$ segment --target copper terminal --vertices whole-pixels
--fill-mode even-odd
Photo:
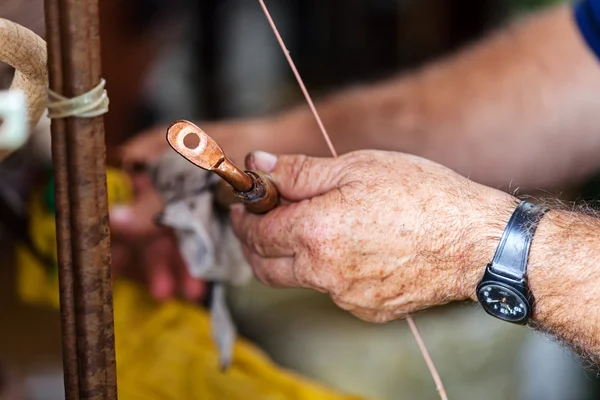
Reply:
[[[243,171],[227,158],[224,152],[218,144],[200,128],[191,122],[180,120],[174,122],[167,130],[167,141],[173,149],[186,159],[202,169],[216,173],[234,189],[230,193],[234,196],[228,196],[222,187],[217,194],[217,199],[227,203],[226,206],[232,203],[234,198],[243,203],[250,212],[257,213],[266,213],[279,204],[279,195],[277,189],[266,173],[259,171]]]
[[[169,128],[167,134],[167,140],[173,149],[189,161],[201,168],[216,173],[236,190],[242,192],[249,192],[253,187],[253,180],[249,175],[245,173],[226,157],[223,151],[217,143],[200,128],[192,123],[187,121],[176,121]]]

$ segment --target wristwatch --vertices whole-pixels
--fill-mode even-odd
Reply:
[[[527,280],[527,273],[528,259],[531,242],[537,225],[547,210],[541,206],[522,201],[515,209],[503,233],[496,251],[492,260],[486,267],[485,274],[476,289],[477,298],[485,311],[489,314],[504,321],[521,325],[526,325],[532,313],[533,297],[530,292]]]

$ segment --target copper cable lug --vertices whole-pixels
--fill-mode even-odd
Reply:
[[[233,194],[245,205],[248,211],[259,214],[268,212],[279,204],[279,194],[274,184],[265,172],[259,171],[243,171],[227,158],[224,152],[218,144],[200,128],[191,122],[183,120],[179,120],[172,123],[167,131],[167,140],[170,146],[179,154],[193,164],[205,170],[214,172],[232,187]],[[220,195],[220,200],[228,197]]]

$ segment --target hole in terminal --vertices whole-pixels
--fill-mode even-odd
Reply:
[[[188,133],[184,138],[183,143],[185,147],[191,150],[193,150],[197,148],[200,144],[200,137],[195,133]]]

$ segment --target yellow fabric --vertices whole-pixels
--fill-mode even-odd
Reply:
[[[16,258],[18,267],[17,276],[17,289],[22,299],[28,303],[43,305],[50,305],[57,308],[59,307],[57,268],[55,264],[51,272],[41,265],[24,246],[18,245],[16,251]],[[56,261],[57,255],[55,223],[55,215],[46,207],[44,187],[32,189],[28,202],[28,207],[30,222],[29,233],[35,247],[43,254],[50,259]],[[133,192],[128,176],[120,170],[112,168],[107,168],[107,191],[109,207],[115,204],[125,204],[131,201]]]
[[[264,354],[250,343],[242,339],[235,341],[233,366],[223,374],[218,368],[218,354],[211,337],[209,316],[204,310],[192,305],[177,301],[157,305],[137,286],[128,282],[117,282],[114,288],[116,348],[119,398],[126,400],[179,400],[183,399],[222,400],[359,400],[360,398],[334,392],[277,366]]]
[[[278,367],[263,353],[249,342],[239,338],[235,343],[233,364],[227,372],[223,373],[218,369],[218,354],[212,340],[209,316],[203,308],[175,300],[160,304],[153,301],[141,287],[126,281],[117,281],[114,285],[115,332],[119,399],[127,400],[361,400],[357,397],[340,394]],[[18,291],[23,301],[32,304],[59,308],[57,268],[49,272],[22,246],[17,249],[18,270]],[[31,234],[37,248],[56,261],[56,249],[54,215],[45,207],[43,195],[42,191],[33,193],[30,199]],[[116,170],[107,170],[109,204],[128,202],[131,197],[131,190],[125,175]]]

